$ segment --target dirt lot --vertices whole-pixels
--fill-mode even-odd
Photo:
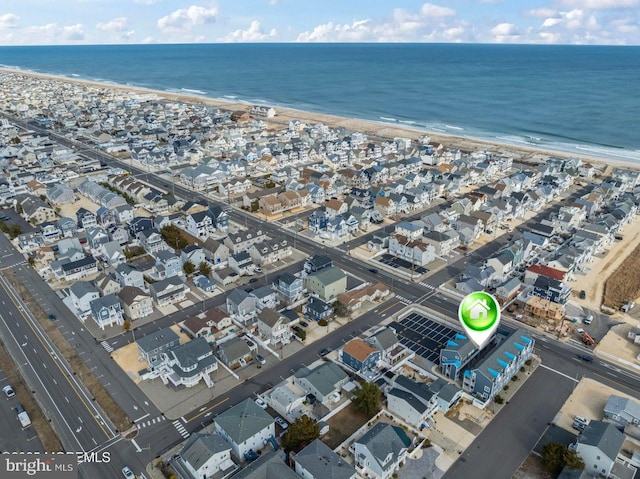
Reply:
[[[572,283],[573,290],[578,292],[583,289],[586,293],[586,300],[581,300],[576,296],[572,299],[584,307],[599,310],[603,299],[605,281],[616,271],[622,270],[621,264],[625,263],[624,268],[628,268],[627,258],[635,255],[640,263],[640,252],[636,247],[640,238],[640,220],[625,226],[622,241],[614,241],[603,258],[595,258],[586,275],[578,275],[576,283]],[[637,273],[637,269],[629,269],[632,282],[636,285],[635,294],[640,294],[640,277]],[[615,291],[615,287],[611,288],[611,295]],[[630,296],[629,301],[635,299]]]
[[[13,284],[16,291],[49,337],[72,368],[83,380],[84,385],[93,395],[97,403],[104,411],[115,426],[116,431],[124,431],[130,428],[131,423],[129,419],[104,388],[90,369],[85,364],[52,321],[48,319],[47,314],[33,298],[30,293],[22,284],[12,271],[8,270],[4,272],[8,281]]]
[[[638,272],[640,269],[640,246],[637,246],[623,261],[611,275],[607,280],[604,287],[604,297],[603,301],[604,305],[612,308],[618,311],[626,302],[633,301],[640,295],[640,275]]]
[[[516,472],[513,477],[513,479],[551,479],[555,476],[544,470],[544,468],[541,459],[537,454],[530,454],[521,466]]]
[[[323,442],[332,449],[337,447],[363,425],[366,423],[369,418],[363,414],[355,412],[355,403],[351,404],[328,420],[330,428],[328,433],[322,437]]]
[[[605,353],[614,356],[623,360],[622,365],[635,365],[640,369],[640,361],[635,358],[640,352],[640,345],[633,343],[627,336],[633,327],[629,324],[621,324],[612,327],[598,345],[597,351]]]

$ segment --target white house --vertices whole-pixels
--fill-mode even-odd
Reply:
[[[266,441],[275,434],[274,418],[256,404],[250,397],[224,412],[220,413],[215,419],[215,429],[222,437],[226,442],[230,444],[233,452],[238,458],[243,458],[246,453],[251,450],[256,451],[263,448]]]

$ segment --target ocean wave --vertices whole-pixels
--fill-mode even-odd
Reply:
[[[207,92],[200,90],[195,89],[181,88],[181,91],[188,93],[202,95],[206,95],[207,93]]]
[[[379,119],[386,121],[390,121],[397,122],[398,120],[394,118],[390,117],[387,117],[379,116]]]
[[[464,129],[464,128],[453,125],[449,125],[447,124],[446,123],[445,128],[454,130],[463,131]]]
[[[71,76],[74,77],[80,77],[80,75],[75,73],[72,73]]]
[[[399,123],[407,124],[411,124],[412,125],[417,124],[417,122],[412,120],[399,120]]]
[[[237,96],[233,95],[224,95],[223,97],[225,98],[232,99],[234,100],[238,98]]]

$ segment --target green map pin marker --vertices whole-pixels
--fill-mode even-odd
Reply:
[[[486,345],[496,330],[498,326],[500,318],[500,306],[495,297],[490,294],[483,292],[474,292],[466,296],[459,305],[458,314],[460,322],[468,338],[480,349]]]

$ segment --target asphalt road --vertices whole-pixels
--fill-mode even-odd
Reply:
[[[556,413],[575,381],[583,376],[594,377],[621,390],[637,395],[640,390],[640,377],[624,372],[611,363],[602,361],[587,364],[576,360],[576,354],[585,350],[575,345],[561,343],[534,335],[538,341],[538,349],[546,367],[548,363],[556,372],[543,368],[538,370],[516,395],[508,406],[482,433],[462,461],[457,461],[446,477],[509,477],[531,449],[549,421]],[[240,401],[275,384],[303,364],[308,364],[317,358],[317,352],[324,347],[337,348],[350,337],[350,331],[358,332],[381,321],[384,314],[380,311],[361,316],[344,328],[328,335],[309,347],[273,366],[211,401],[198,410],[186,415],[182,422],[190,432],[196,431],[212,421],[216,415]],[[341,248],[324,248],[332,257],[337,265],[368,281],[380,281],[394,285],[394,291],[408,299],[426,305],[457,322],[457,302],[439,292],[430,291],[423,286],[397,277],[382,270],[377,274],[371,273],[367,264],[349,256]],[[165,421],[141,430],[136,440],[142,450],[131,456],[141,462],[146,453],[150,459],[181,441],[182,437],[171,421]],[[229,213],[233,221],[247,224],[249,228],[260,227],[270,236],[289,239],[300,250],[308,254],[320,253],[323,248],[313,241],[281,228],[276,223],[267,223],[243,211],[231,209]],[[86,156],[128,169],[137,175],[144,175],[150,183],[162,189],[165,181],[141,169],[79,144],[59,135],[52,134],[62,143],[78,149]],[[437,286],[462,270],[468,258],[463,258],[428,279],[428,283]],[[202,200],[209,204],[218,203],[179,185],[175,185],[176,195]],[[469,260],[479,259],[498,249],[506,241],[504,237],[480,250]],[[385,314],[394,314],[404,307],[403,303],[393,300],[378,309],[388,308]],[[23,122],[15,122],[48,135],[51,132]],[[108,371],[105,367],[104,374],[118,375],[118,371]],[[100,347],[94,344],[91,352],[99,352]],[[505,462],[505,450],[512,458]],[[502,462],[498,471],[494,465]],[[356,241],[367,241],[362,236]],[[477,472],[486,471],[486,476]]]

